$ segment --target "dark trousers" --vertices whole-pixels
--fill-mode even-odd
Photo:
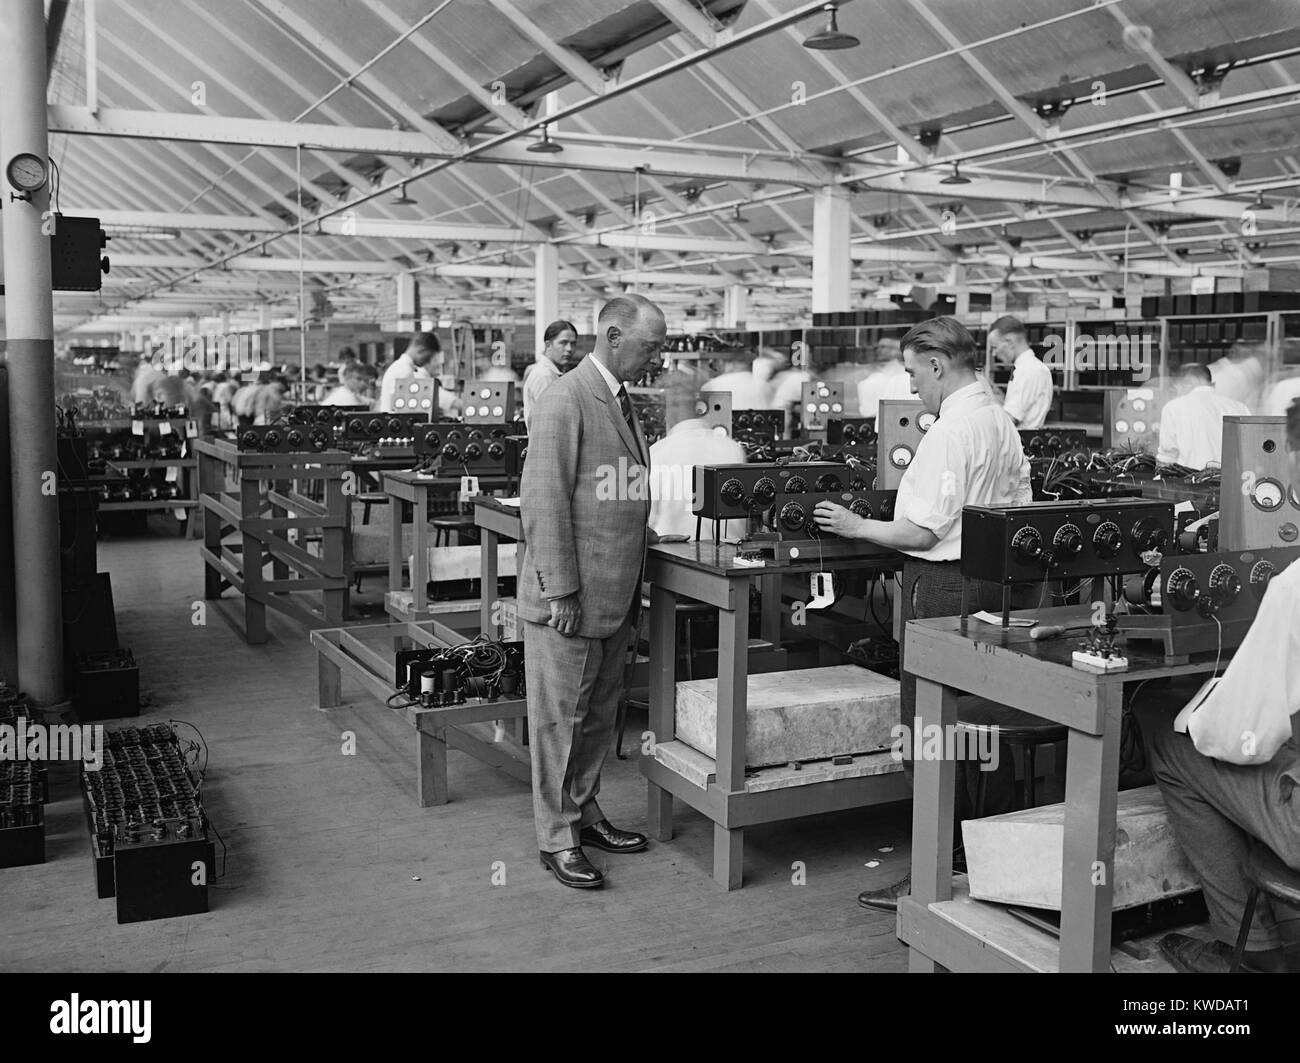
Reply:
[[[1240,866],[1255,838],[1261,840],[1287,865],[1300,871],[1300,794],[1282,774],[1296,764],[1297,750],[1294,740],[1285,744],[1274,760],[1262,765],[1233,765],[1200,754],[1188,734],[1173,732],[1171,715],[1157,706],[1145,705],[1137,710],[1152,771],[1170,816],[1176,838],[1201,883],[1215,937],[1224,942],[1234,944],[1244,913],[1249,887]],[[1261,894],[1247,941],[1247,949],[1262,950],[1300,942],[1300,912],[1270,904],[1269,898]]]
[[[1000,586],[982,581],[963,579],[959,561],[937,562],[909,559],[904,563],[899,606],[902,610],[903,636],[899,647],[901,722],[910,734],[914,724],[917,679],[906,672],[907,642],[906,621],[961,615],[964,606],[968,614],[984,609],[1000,614],[1002,597]],[[1008,746],[1001,744],[997,771],[987,772],[983,815],[994,815],[1014,809],[1014,762]],[[957,766],[957,791],[956,812],[958,820],[974,817],[977,782],[981,773],[978,764],[962,762]],[[911,749],[907,748],[904,759],[905,773],[910,785],[912,779]]]

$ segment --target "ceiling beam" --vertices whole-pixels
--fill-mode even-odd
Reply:
[[[519,10],[508,0],[489,0],[492,7],[505,18],[542,53],[573,79],[582,85],[592,94],[599,95],[606,91],[611,79],[573,50],[559,44],[544,30]]]
[[[522,229],[500,226],[421,222],[335,216],[321,220],[319,227],[324,235],[371,237],[428,241],[483,240],[490,242],[519,243],[525,239]],[[66,213],[73,216],[85,215],[98,217],[102,224],[113,226],[140,226],[168,230],[208,230],[253,233],[286,233],[285,224],[276,218],[144,210],[113,210],[88,205],[67,207]],[[314,223],[304,231],[310,236],[315,234],[318,225]]]

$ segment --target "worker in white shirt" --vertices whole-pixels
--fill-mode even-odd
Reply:
[[[1024,323],[1012,316],[1003,316],[993,323],[988,334],[989,351],[998,362],[1012,365],[1012,377],[1007,387],[1004,408],[1020,429],[1037,429],[1044,425],[1052,403],[1053,387],[1051,371],[1031,349]]]
[[[908,620],[961,615],[964,603],[971,612],[1000,606],[1000,588],[963,579],[960,568],[962,510],[966,506],[1031,502],[1030,467],[1013,421],[988,395],[976,377],[977,345],[968,330],[952,317],[940,317],[914,326],[901,341],[906,372],[924,409],[938,418],[923,437],[898,489],[892,521],[861,518],[838,504],[819,502],[814,513],[820,528],[845,538],[862,539],[899,550],[905,555],[899,604],[905,632]],[[910,735],[914,724],[916,680],[905,671],[908,637],[904,633],[899,662],[902,724]],[[910,893],[910,877],[885,889],[864,892],[857,900],[864,907],[895,912],[899,896]],[[987,783],[1009,793],[1014,776],[990,770]],[[964,790],[979,770],[963,772]]]
[[[701,391],[726,392],[732,395],[732,410],[773,409],[770,379],[774,364],[769,358],[759,357],[751,363],[739,360],[729,360],[724,367],[726,371],[703,384]]]
[[[1290,406],[1300,395],[1300,370],[1290,375],[1276,380],[1267,391],[1265,399],[1260,409],[1260,414],[1264,416],[1285,416]]]
[[[1157,463],[1165,465],[1178,464],[1198,471],[1221,463],[1224,416],[1249,416],[1249,408],[1242,402],[1219,394],[1212,383],[1210,370],[1200,363],[1187,363],[1179,367],[1175,380],[1178,396],[1167,403],[1161,412]]]
[[[577,330],[573,324],[564,320],[558,320],[549,324],[543,332],[543,350],[537,353],[535,361],[525,372],[523,380],[523,415],[526,427],[538,400],[546,389],[575,363],[574,355],[577,341]]]
[[[362,397],[365,387],[365,378],[359,362],[351,361],[342,364],[339,370],[340,384],[332,389],[320,403],[326,406],[369,406],[368,401]]]
[[[697,519],[693,514],[694,468],[698,466],[745,463],[745,449],[727,433],[718,431],[697,416],[696,403],[698,394],[696,381],[689,373],[673,372],[660,377],[656,384],[663,388],[666,435],[651,446],[649,480],[651,493],[650,526],[659,536],[680,535],[695,540]],[[725,537],[744,535],[746,521],[731,521],[720,533]]]
[[[1250,343],[1237,343],[1227,356],[1217,360],[1208,367],[1217,393],[1244,404],[1253,412],[1260,403],[1266,375],[1264,366],[1269,354],[1262,345]]]
[[[414,334],[406,349],[385,371],[381,382],[379,399],[376,409],[381,412],[392,412],[396,381],[408,378],[428,378],[435,375],[439,380],[439,407],[442,414],[451,414],[460,408],[460,402],[443,373],[444,359],[440,343],[435,333],[419,331]]]
[[[1261,844],[1289,868],[1300,871],[1300,562],[1294,562],[1271,579],[1256,617],[1220,680],[1199,690],[1173,723],[1151,703],[1137,706],[1148,755],[1178,842],[1202,886],[1214,939],[1203,941],[1177,932],[1161,938],[1160,951],[1183,973],[1226,973],[1244,915],[1251,886],[1241,870],[1251,848]],[[1300,917],[1294,909],[1271,905],[1268,896],[1260,895],[1246,940],[1242,966],[1249,972],[1283,972],[1300,970]],[[1286,430],[1292,491],[1300,492],[1300,400],[1288,407]]]
[[[875,352],[879,364],[875,371],[858,384],[857,392],[859,415],[863,417],[876,418],[878,414],[878,405],[881,400],[912,399],[911,380],[904,366],[899,338],[890,336],[882,338],[876,345]]]

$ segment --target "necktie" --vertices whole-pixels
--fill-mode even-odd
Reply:
[[[629,396],[624,385],[621,385],[617,394],[621,411],[634,439],[638,438],[637,437],[636,423]]]

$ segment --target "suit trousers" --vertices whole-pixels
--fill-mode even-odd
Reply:
[[[596,800],[603,766],[612,744],[619,702],[623,692],[626,656],[633,626],[626,620],[613,635],[604,638],[564,637],[547,624],[524,621],[525,659],[535,825],[540,852],[556,852],[578,846],[580,829],[605,818]]]
[[[1294,741],[1288,741],[1270,763],[1238,766],[1201,755],[1188,734],[1174,732],[1168,711],[1146,704],[1137,709],[1150,764],[1171,819],[1174,835],[1201,883],[1214,935],[1221,941],[1235,945],[1250,887],[1240,868],[1254,838],[1264,842],[1286,865],[1300,871],[1300,792],[1282,774],[1296,765],[1297,751]],[[1300,943],[1300,913],[1270,903],[1270,898],[1261,894],[1247,940],[1247,949],[1259,950]]]

